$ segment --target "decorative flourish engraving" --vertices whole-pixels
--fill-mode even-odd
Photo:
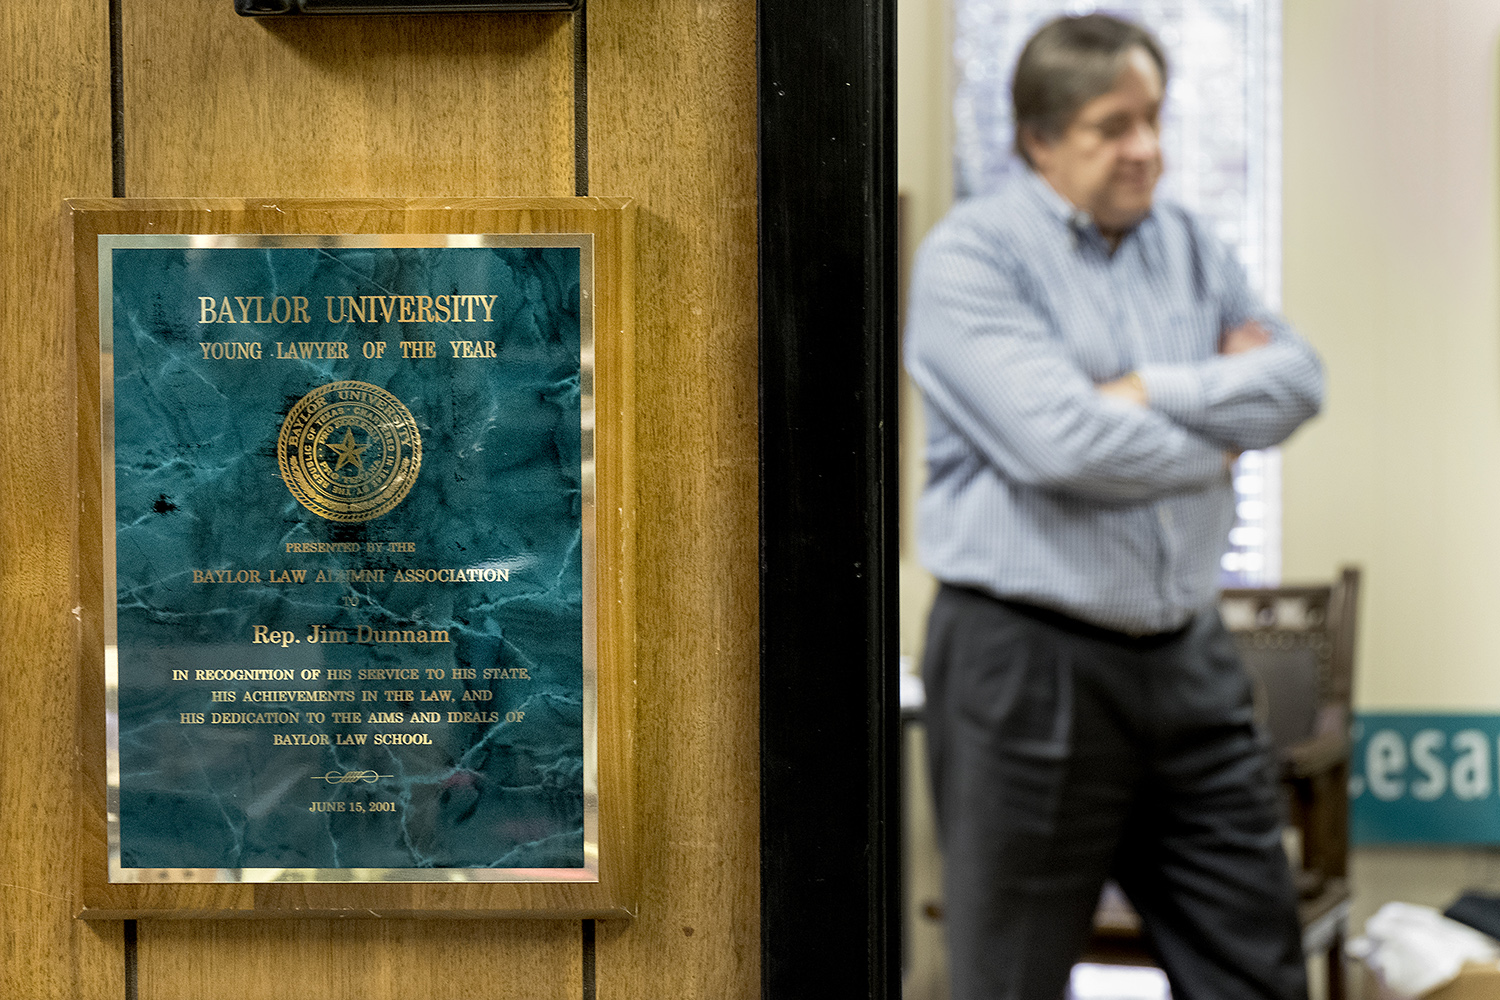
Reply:
[[[360,770],[341,772],[331,770],[324,774],[311,776],[311,780],[322,780],[330,784],[359,783],[359,782],[374,783],[381,779],[393,777],[392,775],[380,774],[372,770]]]
[[[399,399],[380,387],[361,381],[338,381],[313,389],[294,404],[280,429],[277,451],[282,476],[290,492],[304,507],[323,518],[343,522],[364,522],[388,513],[404,499],[418,476],[422,454],[420,433],[414,417]]]

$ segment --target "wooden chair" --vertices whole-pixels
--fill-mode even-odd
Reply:
[[[1226,625],[1234,634],[1255,687],[1256,711],[1277,753],[1289,814],[1288,846],[1300,895],[1300,912],[1306,953],[1327,955],[1328,1000],[1343,1000],[1346,994],[1343,950],[1350,906],[1347,873],[1349,756],[1356,613],[1360,574],[1358,568],[1346,567],[1332,585],[1225,590],[1219,606]],[[1116,886],[1108,886],[1095,916],[1095,934],[1086,960],[1149,965],[1152,958],[1141,937],[1140,922]]]

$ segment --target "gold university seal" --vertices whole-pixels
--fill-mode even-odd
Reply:
[[[417,477],[421,462],[421,442],[418,427],[410,411],[395,396],[375,385],[358,381],[338,381],[316,388],[295,403],[282,424],[276,449],[282,476],[290,492],[305,508],[328,520],[358,523],[385,515],[404,499]]]

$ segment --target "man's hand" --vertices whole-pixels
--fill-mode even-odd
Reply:
[[[1137,373],[1131,372],[1120,378],[1096,385],[1096,391],[1102,395],[1119,399],[1132,404],[1144,407],[1149,403],[1148,394],[1143,381]]]
[[[1270,332],[1263,326],[1253,319],[1245,322],[1221,335],[1219,346],[1219,354],[1232,355],[1248,352],[1268,345],[1272,339]]]
[[[1219,353],[1223,355],[1241,354],[1267,346],[1273,339],[1271,333],[1258,321],[1250,319],[1222,334],[1219,343]],[[1096,390],[1102,395],[1118,399],[1134,405],[1145,407],[1149,405],[1149,396],[1143,381],[1137,372],[1131,372],[1119,378],[1096,385]]]

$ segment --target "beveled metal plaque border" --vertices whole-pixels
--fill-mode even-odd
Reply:
[[[97,235],[101,506],[103,553],[103,607],[106,734],[106,816],[109,882],[117,884],[230,883],[592,883],[600,881],[598,694],[598,580],[595,426],[596,353],[594,339],[596,300],[593,233],[230,234],[102,234]],[[113,353],[113,249],[485,248],[557,247],[579,249],[580,301],[579,305],[580,475],[582,494],[582,680],[584,866],[576,868],[128,868],[121,866],[120,824],[119,705]]]

